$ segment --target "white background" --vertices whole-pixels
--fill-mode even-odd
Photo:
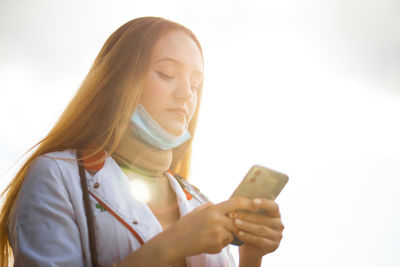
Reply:
[[[4,188],[18,167],[15,163],[22,153],[42,138],[55,122],[78,87],[107,37],[127,20],[142,16],[159,16],[179,22],[193,30],[202,44],[205,58],[205,83],[199,124],[195,139],[191,181],[216,202],[227,199],[250,167],[256,163],[287,173],[291,180],[278,198],[285,227],[284,236],[278,251],[264,257],[263,266],[347,266],[400,266],[400,125],[400,2],[395,0],[354,0],[204,1],[44,1],[0,0],[0,189]]]

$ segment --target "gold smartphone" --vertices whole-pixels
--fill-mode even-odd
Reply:
[[[288,181],[288,177],[287,175],[265,167],[258,165],[253,165],[248,172],[231,196],[232,197],[245,197],[250,199],[259,198],[264,198],[268,199],[275,200],[284,187]],[[231,244],[239,246],[244,243],[236,237],[235,237]],[[260,209],[259,213],[266,214],[266,210]]]
[[[275,200],[281,191],[288,181],[288,177],[287,175],[273,170],[259,165],[254,165],[248,172],[239,185],[233,193],[231,197],[238,197],[236,196],[251,198],[249,199],[260,198],[264,198],[268,199]]]

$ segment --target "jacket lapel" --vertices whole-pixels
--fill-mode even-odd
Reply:
[[[138,233],[145,243],[154,236],[162,231],[161,226],[154,215],[146,204],[135,199],[130,190],[130,184],[128,179],[117,164],[112,157],[107,157],[103,168],[92,177],[88,176],[88,183],[89,191],[92,195],[92,201],[96,201],[95,206],[98,204],[96,198],[107,206],[114,213],[121,218],[125,227],[125,224],[129,226]]]
[[[178,182],[176,180],[170,173],[166,172],[165,173],[165,174],[168,178],[170,184],[172,188],[175,193],[177,200],[178,208],[179,206],[180,217],[182,217],[189,213],[191,209],[190,208],[186,195],[182,189],[182,188]]]

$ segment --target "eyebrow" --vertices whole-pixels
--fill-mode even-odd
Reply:
[[[174,58],[168,57],[164,57],[166,58],[162,58],[155,61],[154,63],[157,63],[163,61],[171,61],[181,66],[183,66],[183,64],[181,62]],[[195,70],[194,72],[196,72],[198,74],[203,75],[203,72],[199,70]]]

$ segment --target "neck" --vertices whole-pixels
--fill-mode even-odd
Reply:
[[[135,134],[130,124],[128,126],[112,156],[120,166],[126,167],[140,174],[148,176],[158,176],[170,168],[172,160],[172,150],[162,150],[151,146],[141,141]]]

